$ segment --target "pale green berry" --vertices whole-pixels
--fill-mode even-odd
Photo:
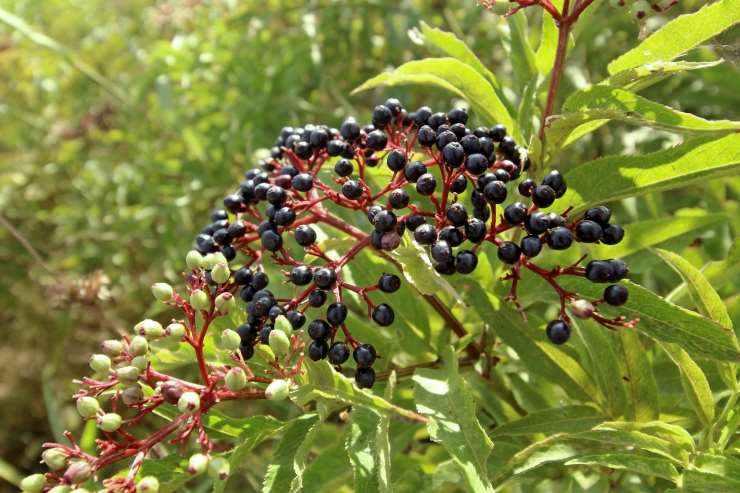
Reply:
[[[42,459],[49,469],[54,471],[59,470],[66,467],[67,461],[67,456],[64,450],[60,448],[52,448],[45,450],[42,454]]]
[[[205,270],[211,270],[214,265],[215,265],[216,261],[214,257],[213,253],[209,253],[204,256],[203,255],[202,266]]]
[[[200,397],[197,393],[190,391],[183,393],[180,397],[177,404],[179,410],[183,413],[192,413],[197,411],[200,407]]]
[[[283,400],[288,397],[290,389],[290,382],[286,380],[273,380],[268,386],[265,392],[265,397],[270,400]]]
[[[105,340],[101,345],[101,351],[107,355],[111,357],[115,357],[120,355],[124,351],[124,346],[122,342],[118,340]]]
[[[217,264],[224,264],[228,265],[228,261],[224,255],[220,252],[216,252],[211,254],[213,263],[212,262],[211,268],[212,268]]]
[[[247,384],[247,378],[245,373],[241,368],[237,367],[233,367],[226,373],[225,378],[225,382],[228,389],[232,391],[238,391],[244,388]]]
[[[222,333],[219,340],[219,344],[222,349],[230,351],[235,351],[239,348],[241,343],[241,339],[238,333],[231,329],[225,329]]]
[[[171,323],[166,327],[165,331],[167,336],[174,340],[178,341],[182,340],[186,333],[186,329],[184,325],[180,323]]]
[[[132,338],[129,344],[129,354],[136,356],[145,355],[149,349],[149,345],[147,339],[141,335],[137,335]]]
[[[137,382],[140,374],[139,368],[132,366],[124,366],[116,370],[116,376],[121,383],[127,384],[131,385]]]
[[[190,250],[186,256],[186,265],[192,270],[200,269],[203,265],[203,256],[196,250]]]
[[[587,300],[583,299],[579,299],[571,302],[571,310],[574,316],[584,319],[588,319],[594,314],[595,308],[593,304]]]
[[[109,372],[111,368],[112,362],[110,358],[104,354],[93,354],[90,359],[89,364],[90,368],[97,373],[101,373],[105,374]]]
[[[214,479],[223,481],[228,478],[230,471],[230,465],[228,461],[222,457],[215,457],[210,460],[208,467],[208,475]]]
[[[64,485],[57,485],[48,491],[47,493],[71,493],[71,487]]]
[[[149,358],[145,355],[141,355],[143,356],[138,356],[132,359],[131,364],[133,366],[137,368],[141,371],[144,371],[147,367],[149,363]]]
[[[219,284],[225,283],[230,279],[231,273],[227,263],[218,263],[213,266],[211,272],[211,276],[214,281]]]
[[[170,301],[173,297],[174,293],[173,289],[171,285],[167,283],[156,283],[152,285],[151,290],[153,295],[158,301],[165,302]]]
[[[290,350],[290,339],[283,331],[279,330],[272,330],[269,334],[269,345],[275,354],[279,357],[285,356]]]
[[[88,462],[79,460],[79,461],[72,462],[63,475],[63,481],[67,484],[79,484],[88,480],[92,475],[92,468]]]
[[[218,311],[223,314],[227,314],[236,307],[236,301],[234,297],[231,293],[225,292],[217,296],[215,301],[215,305]]]
[[[33,474],[24,478],[21,482],[20,486],[22,491],[26,493],[40,493],[44,487],[46,483],[45,476],[42,474]]]
[[[291,325],[289,320],[283,315],[279,315],[275,320],[274,324],[274,328],[283,332],[287,335],[290,335],[293,331],[292,325]]]
[[[205,455],[200,453],[196,453],[190,457],[187,468],[187,472],[192,475],[199,475],[204,473],[208,468],[209,458]]]
[[[102,430],[106,432],[114,432],[119,429],[122,423],[122,418],[119,414],[115,413],[107,413],[97,418],[97,423],[98,427]]]
[[[190,296],[190,303],[193,308],[197,310],[208,310],[210,307],[210,300],[208,294],[202,290],[198,289],[194,290]]]
[[[89,396],[84,396],[77,399],[76,403],[76,407],[79,414],[84,418],[90,418],[96,415],[100,409],[100,405],[97,399],[93,397]]]
[[[146,476],[140,480],[137,484],[136,489],[136,493],[158,493],[160,487],[159,482],[157,478],[153,476]]]
[[[131,406],[135,404],[139,403],[144,399],[144,395],[142,390],[139,385],[134,385],[126,388],[121,394],[121,399],[126,406]]]
[[[85,488],[76,488],[69,493],[91,493]]]
[[[136,332],[140,335],[147,337],[147,339],[155,339],[163,336],[165,333],[164,329],[160,323],[151,319],[147,319],[142,321],[137,324],[136,328]]]

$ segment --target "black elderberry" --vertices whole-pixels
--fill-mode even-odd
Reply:
[[[313,153],[312,147],[310,143],[305,141],[300,141],[295,143],[293,147],[295,153],[298,157],[302,159],[306,159],[310,158]]]
[[[393,274],[389,274],[383,273],[378,282],[378,286],[380,290],[387,293],[391,293],[395,292],[399,289],[401,285],[401,281],[399,277]]]
[[[287,192],[281,187],[272,185],[267,191],[265,198],[270,204],[275,205],[280,205],[284,203],[287,198]]]
[[[617,244],[622,241],[624,235],[624,231],[622,227],[618,225],[610,224],[603,228],[603,232],[601,242],[608,245],[612,245]]]
[[[478,219],[479,219],[484,222],[489,220],[491,215],[491,210],[487,207],[480,208],[476,207],[473,211],[473,216]]]
[[[211,221],[214,222],[221,220],[228,220],[228,214],[226,210],[222,209],[214,209],[211,213]]]
[[[446,215],[451,224],[455,226],[461,226],[465,224],[468,218],[468,214],[466,208],[460,203],[454,203],[447,208]]]
[[[485,223],[481,220],[477,218],[472,218],[465,224],[465,232],[466,238],[470,241],[474,243],[479,243],[485,238],[486,232],[486,227]]]
[[[277,318],[277,317],[281,315],[285,315],[285,310],[280,306],[276,304],[269,309],[268,314],[268,318],[272,321],[274,322]]]
[[[502,181],[494,180],[487,184],[483,190],[483,194],[488,201],[498,204],[500,204],[504,202],[506,198],[507,194],[506,186]]]
[[[564,177],[558,170],[553,170],[546,175],[542,182],[543,185],[547,185],[554,190],[556,198],[559,198],[563,196],[567,189],[566,183]]]
[[[417,139],[420,145],[425,147],[429,147],[433,145],[436,140],[436,133],[434,129],[428,125],[423,125],[418,131],[417,135]]]
[[[253,276],[252,280],[251,285],[255,290],[261,290],[267,287],[269,283],[269,277],[263,272],[256,272]]]
[[[426,223],[424,216],[418,215],[413,215],[407,218],[406,223],[407,228],[411,231],[415,231],[418,227]]]
[[[226,245],[230,244],[232,238],[229,234],[227,229],[221,228],[213,233],[213,238],[214,242],[220,245]]]
[[[395,172],[399,171],[405,167],[407,160],[405,154],[401,151],[397,149],[393,149],[388,155],[387,160],[387,164],[388,168]]]
[[[240,183],[240,193],[244,202],[252,202],[255,197],[255,185],[252,180],[248,180]]]
[[[384,210],[380,210],[374,217],[372,222],[376,230],[383,232],[386,232],[394,229],[397,223],[397,217],[392,211]]]
[[[282,246],[282,237],[277,233],[273,231],[265,231],[261,236],[261,242],[263,247],[267,250],[273,252],[278,251]]]
[[[256,340],[259,335],[259,328],[254,325],[246,323],[239,326],[236,330],[240,337],[242,344],[252,344]]]
[[[288,207],[281,207],[275,214],[274,220],[277,225],[282,226],[286,226],[291,224],[295,221],[296,217],[296,213],[292,208]]]
[[[221,251],[227,261],[231,261],[235,259],[237,254],[236,249],[231,246],[232,245],[228,245],[222,247]]]
[[[258,227],[258,231],[260,235],[265,232],[268,231],[273,231],[277,232],[277,225],[273,222],[270,220],[265,220],[260,223]]]
[[[378,151],[382,150],[386,147],[387,141],[387,136],[383,131],[379,130],[374,130],[368,134],[367,139],[367,147],[372,150]]]
[[[250,359],[254,354],[254,349],[252,345],[250,344],[241,344],[240,347],[240,351],[242,358],[246,361]]]
[[[311,132],[310,136],[309,141],[312,147],[317,149],[326,148],[330,136],[328,131],[324,128],[320,128]]]
[[[478,257],[471,251],[465,250],[460,252],[456,255],[455,262],[455,268],[458,273],[464,274],[468,274],[474,271],[476,267],[478,262]]]
[[[590,220],[582,220],[577,225],[575,229],[576,238],[581,242],[590,243],[598,241],[603,236],[603,230],[599,224]]]
[[[416,124],[420,127],[424,126],[433,113],[431,109],[426,106],[422,106],[414,112],[415,116],[414,120]]]
[[[561,320],[554,320],[549,322],[546,328],[546,334],[550,341],[557,345],[561,345],[568,341],[570,334],[570,327],[565,321]]]
[[[527,215],[527,207],[523,203],[519,202],[515,202],[510,204],[504,208],[504,219],[511,225],[517,225],[522,223],[526,219]]]
[[[476,181],[476,185],[478,190],[483,191],[488,184],[492,182],[497,180],[495,175],[492,172],[488,172],[478,177]]]
[[[326,339],[330,335],[332,328],[325,320],[317,319],[310,322],[307,329],[309,337],[315,340]]]
[[[358,368],[355,373],[354,377],[358,387],[361,388],[370,388],[374,385],[375,379],[375,371],[371,368]]]
[[[548,227],[553,228],[560,226],[565,226],[566,222],[565,218],[559,214],[553,212],[547,213]]]
[[[477,176],[485,172],[489,165],[488,158],[482,154],[478,153],[468,155],[468,158],[465,164],[465,169],[470,173]]]
[[[611,217],[611,211],[607,206],[599,206],[593,207],[587,210],[584,215],[584,219],[592,221],[604,226],[607,225]]]
[[[611,267],[613,272],[612,277],[609,281],[614,282],[620,280],[624,278],[628,275],[629,271],[627,264],[623,260],[619,259],[611,259],[607,261]]]
[[[353,141],[357,139],[360,135],[361,130],[359,125],[357,123],[353,118],[348,118],[350,119],[345,120],[340,127],[340,132],[342,136],[348,141]]]
[[[308,299],[308,303],[313,307],[321,307],[326,302],[327,296],[327,292],[321,289],[315,289],[310,292]]]
[[[480,145],[479,138],[475,135],[468,134],[470,135],[466,135],[460,139],[460,143],[462,146],[466,154],[469,155],[477,153],[480,151]]]
[[[340,365],[347,361],[350,355],[350,350],[348,346],[343,342],[335,342],[330,348],[328,354],[328,358],[330,362],[335,365]]]
[[[547,237],[548,246],[554,250],[565,250],[571,246],[573,238],[570,230],[562,226],[558,226],[550,230]]]
[[[547,185],[540,185],[535,187],[531,195],[534,204],[541,208],[545,208],[550,206],[555,200],[555,192],[552,188]]]
[[[337,139],[333,139],[328,142],[327,147],[327,152],[330,156],[334,157],[343,155],[349,150],[351,151],[348,144],[341,140]]]
[[[441,112],[437,112],[432,114],[429,118],[427,122],[429,126],[436,130],[437,128],[446,123],[447,119],[446,118],[446,114]]]
[[[491,139],[486,137],[481,137],[483,138],[479,138],[480,152],[490,160],[491,160],[494,153],[494,144]]]
[[[344,158],[337,161],[335,165],[334,170],[337,175],[341,177],[346,177],[351,175],[354,171],[354,167],[350,160]]]
[[[504,183],[508,183],[511,179],[511,175],[506,171],[502,169],[496,169],[493,173],[496,179]]]
[[[542,242],[538,236],[534,235],[528,235],[522,239],[520,243],[520,247],[522,252],[526,257],[531,258],[535,257],[541,252],[542,246]]]
[[[435,263],[434,268],[439,274],[444,275],[451,275],[456,272],[455,267],[455,263],[453,259],[448,260],[447,262]]]
[[[255,289],[251,286],[245,286],[240,289],[240,294],[239,292],[240,297],[244,302],[248,302],[252,301],[254,295]]]
[[[298,330],[305,324],[306,318],[304,314],[295,310],[291,310],[286,313],[286,316],[291,325],[294,330]]]
[[[462,150],[462,146],[457,142],[458,138],[456,134],[452,131],[448,130],[441,131],[441,128],[437,130],[437,135],[435,143],[438,149],[443,149],[449,144],[454,143],[456,144],[455,148],[461,150]]]
[[[300,245],[305,247],[313,244],[316,240],[316,233],[314,229],[309,226],[304,224],[297,227],[294,232],[296,242]]]
[[[453,181],[451,185],[450,190],[454,193],[462,193],[466,190],[467,186],[467,178],[463,175],[458,175]]]
[[[491,128],[489,134],[490,137],[494,142],[499,143],[505,138],[507,134],[507,130],[504,125],[498,124]]]
[[[594,260],[587,264],[585,274],[586,278],[593,282],[605,283],[613,280],[615,276],[613,265],[608,261]]]
[[[463,148],[461,144],[457,142],[450,142],[444,146],[442,152],[445,163],[450,167],[454,168],[458,167],[462,164],[465,159],[465,153]],[[451,134],[454,138],[454,134],[451,132],[444,132]]]
[[[484,137],[490,137],[490,130],[486,127],[478,127],[473,131],[473,135],[474,135],[479,138]]]
[[[395,318],[394,310],[386,303],[381,303],[373,308],[371,316],[376,323],[381,326],[388,326],[392,324]]]
[[[347,306],[341,303],[333,303],[328,306],[326,314],[326,318],[329,323],[334,326],[337,326],[343,323],[346,319],[348,315],[348,311]]]
[[[269,336],[272,330],[273,330],[273,326],[271,325],[265,325],[260,331],[259,337],[262,344],[269,344]]]
[[[373,223],[376,215],[385,209],[381,206],[376,204],[369,207],[366,214],[368,219],[371,224]]]
[[[470,197],[472,203],[475,208],[487,208],[488,204],[485,197],[482,192],[477,190],[473,190]]]
[[[438,237],[439,239],[447,242],[451,247],[455,247],[460,245],[465,239],[465,237],[461,231],[457,228],[449,225],[442,228],[438,233]]]
[[[525,221],[525,226],[528,232],[532,234],[540,234],[547,230],[549,226],[549,222],[547,214],[539,211],[535,211],[529,215]]]
[[[254,190],[255,198],[259,200],[265,200],[266,198],[267,190],[269,190],[271,186],[269,183],[261,183],[256,185]]]
[[[434,260],[441,263],[449,262],[452,258],[452,248],[448,242],[443,240],[439,240],[432,245],[431,250],[431,255]]]
[[[534,189],[534,182],[530,179],[525,179],[518,184],[518,191],[521,195],[526,197],[530,197],[533,189]]]
[[[236,193],[235,194],[231,194],[225,197],[223,201],[225,207],[229,212],[234,213],[240,212],[244,210],[245,206],[244,205],[242,196]]]
[[[377,355],[375,348],[369,344],[363,344],[356,347],[353,352],[353,358],[357,364],[358,368],[368,368],[372,366],[376,359]]]
[[[372,116],[372,122],[375,127],[381,128],[388,124],[391,120],[393,116],[391,110],[387,107],[383,105],[379,105],[375,107]]]
[[[234,273],[234,280],[237,285],[243,286],[249,284],[252,280],[252,271],[247,267],[242,267]]]
[[[449,130],[453,132],[456,136],[458,140],[458,141],[468,134],[468,130],[467,128],[464,124],[460,123],[455,123],[450,126]]]
[[[313,186],[313,176],[308,173],[301,173],[292,178],[292,187],[299,191],[305,192],[310,190]]]
[[[308,351],[310,360],[317,361],[324,359],[327,356],[329,349],[327,342],[322,339],[317,340],[313,340],[309,345]]]
[[[507,157],[514,155],[516,150],[516,143],[513,138],[509,136],[504,136],[499,145],[499,151]]]
[[[404,169],[404,176],[408,182],[417,182],[420,177],[427,173],[427,168],[422,162],[418,161],[413,161],[407,165]]]
[[[454,108],[447,112],[447,118],[451,124],[455,124],[459,123],[462,124],[466,124],[468,119],[468,114],[466,109],[462,108]]]
[[[419,244],[426,245],[432,244],[437,238],[437,234],[436,230],[433,225],[427,224],[423,224],[414,229],[414,238]]]
[[[611,285],[606,288],[603,295],[604,300],[610,305],[615,306],[619,306],[623,305],[627,302],[629,295],[627,288],[621,285]]]
[[[498,250],[497,254],[499,259],[504,262],[510,264],[515,264],[519,260],[521,253],[519,246],[514,243],[510,241],[504,241],[498,246]]]
[[[326,267],[317,269],[314,273],[314,282],[316,286],[322,289],[328,290],[334,287],[336,280],[336,275],[334,271]]]
[[[229,236],[233,239],[240,238],[246,234],[246,227],[243,222],[239,220],[229,225],[227,229]]]
[[[436,185],[436,181],[435,176],[429,173],[425,173],[419,177],[416,183],[416,188],[417,192],[423,195],[430,195],[435,192]]]
[[[362,189],[361,185],[357,182],[353,180],[347,180],[342,186],[342,194],[349,199],[354,200],[359,199],[362,195]]]

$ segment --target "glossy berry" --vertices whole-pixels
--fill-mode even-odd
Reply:
[[[463,151],[462,145],[457,142],[457,135],[453,132],[449,130],[439,131],[438,129],[436,140],[436,144],[438,148],[443,150],[443,158],[444,156],[444,150],[448,144],[456,144],[450,148],[450,152],[455,151],[453,152]],[[456,166],[451,163],[447,164],[451,166]],[[464,151],[462,154],[462,159],[464,159]]]
[[[316,233],[314,229],[310,226],[305,224],[297,227],[294,232],[295,239],[298,244],[305,247],[313,244],[316,240]]]
[[[319,268],[314,274],[314,281],[317,286],[322,289],[328,290],[334,287],[336,280],[336,274],[333,270],[326,268]]]
[[[374,385],[375,379],[375,371],[371,368],[358,368],[355,373],[355,380],[359,388],[370,388]]]
[[[362,195],[363,190],[361,185],[357,182],[352,180],[348,180],[343,184],[341,189],[343,195],[349,199],[354,200],[359,199]]]
[[[613,245],[617,244],[621,242],[624,236],[624,231],[622,227],[618,225],[613,225],[609,224],[611,225],[607,225],[603,228],[603,232],[601,242],[608,245]]]
[[[515,202],[505,207],[504,212],[504,218],[509,224],[514,225],[520,224],[526,219],[527,213],[527,208],[523,203],[519,202]]]
[[[310,337],[315,340],[320,339],[326,339],[330,335],[331,331],[331,327],[325,320],[317,319],[310,322],[307,330]]]
[[[266,199],[270,204],[275,205],[280,205],[286,201],[287,197],[287,193],[284,188],[277,186],[273,185],[267,190],[266,195]]]
[[[352,163],[347,159],[339,159],[335,165],[334,170],[337,175],[341,177],[346,177],[351,175],[354,171],[354,167]]]
[[[477,218],[471,218],[465,225],[465,235],[468,240],[474,243],[479,243],[485,238],[486,232],[486,227],[485,222]]]
[[[465,239],[463,234],[457,227],[451,226],[445,226],[440,230],[438,235],[439,239],[447,242],[451,247],[455,247],[460,245]]]
[[[515,264],[519,260],[521,253],[519,246],[514,243],[510,241],[505,241],[499,245],[497,254],[499,259],[504,262],[510,264]]]
[[[454,203],[447,208],[446,215],[451,224],[455,226],[461,226],[466,223],[468,218],[468,214],[466,208],[462,204],[458,203]]]
[[[609,259],[608,262],[612,269],[613,274],[611,280],[613,282],[620,280],[624,278],[629,274],[629,270],[627,264],[623,260],[619,259]]]
[[[549,226],[549,222],[548,215],[544,213],[539,211],[535,211],[529,215],[525,221],[525,226],[527,230],[532,234],[540,234],[546,231]]]
[[[373,365],[376,359],[376,350],[372,345],[368,344],[362,344],[354,349],[353,353],[353,357],[359,368],[368,368]]]
[[[319,289],[315,289],[310,292],[308,299],[308,303],[313,307],[321,307],[326,302],[327,296],[327,292],[323,290]]]
[[[296,266],[291,270],[289,278],[292,283],[299,286],[306,285],[311,282],[313,278],[313,274],[308,266],[300,265],[301,266]]]
[[[292,187],[298,191],[307,192],[313,188],[313,176],[308,173],[301,173],[292,178]]]
[[[598,241],[602,237],[603,231],[599,224],[590,220],[583,220],[578,223],[575,230],[576,237],[580,242],[591,243]]]
[[[327,342],[322,339],[317,340],[313,340],[310,344],[308,350],[308,354],[310,359],[314,361],[318,361],[323,359],[327,356],[329,349]]]
[[[242,343],[240,346],[239,350],[242,357],[245,361],[250,359],[254,354],[254,348],[252,344],[246,344]]]
[[[525,237],[521,240],[520,247],[522,252],[525,256],[529,258],[533,258],[537,256],[541,251],[542,247],[542,242],[538,236],[534,235],[530,235]]]
[[[423,195],[430,195],[435,192],[436,185],[436,181],[435,176],[429,173],[425,173],[419,177],[416,183],[416,188],[417,192]]]
[[[555,197],[559,198],[563,196],[567,189],[566,183],[564,178],[562,174],[557,170],[553,170],[544,177],[542,184],[550,187],[555,193]]]
[[[379,105],[375,107],[372,116],[372,122],[375,127],[381,128],[388,124],[391,120],[393,116],[390,109],[383,105]]]
[[[428,147],[434,144],[436,139],[436,133],[431,127],[427,125],[422,125],[417,134],[417,139],[421,146]]]
[[[389,153],[387,159],[387,164],[388,168],[395,172],[402,170],[405,166],[407,161],[405,154],[401,151],[397,149],[395,149]]]
[[[570,334],[570,327],[565,321],[561,320],[554,320],[549,322],[546,328],[546,334],[550,341],[557,345],[561,345],[568,341]]]
[[[376,151],[383,150],[387,143],[387,136],[383,131],[379,130],[374,130],[368,134],[367,139],[367,144],[368,148]]]
[[[252,280],[252,271],[247,267],[242,267],[236,271],[233,276],[234,282],[238,285],[243,286],[249,284]]]
[[[418,182],[419,178],[427,173],[427,168],[422,162],[418,161],[413,161],[407,165],[404,169],[404,176],[408,182]]]
[[[350,350],[348,346],[343,342],[335,342],[330,348],[328,354],[328,358],[330,362],[335,365],[341,365],[349,359],[350,354]]]
[[[251,285],[255,290],[259,290],[263,289],[267,287],[269,283],[269,277],[263,272],[256,272],[253,276],[252,280]]]
[[[447,241],[439,240],[432,245],[431,251],[431,255],[433,259],[440,263],[444,263],[449,262],[452,258],[452,248]]]
[[[379,325],[384,326],[388,326],[392,324],[395,318],[394,310],[386,303],[381,303],[373,308],[371,316],[373,320]]]
[[[477,176],[485,172],[489,165],[487,157],[479,153],[469,155],[467,160],[465,164],[465,169],[470,173]]]
[[[296,214],[294,210],[288,207],[281,207],[275,214],[274,220],[276,225],[282,226],[286,226],[292,224],[296,218]]]
[[[551,206],[556,199],[555,192],[552,188],[547,185],[540,185],[535,187],[531,194],[534,204],[541,208],[545,208]]]
[[[478,257],[471,251],[465,250],[458,253],[455,259],[455,270],[459,273],[464,274],[468,274],[474,271],[476,267],[478,262]]]
[[[585,274],[586,278],[593,282],[604,283],[612,281],[615,276],[613,265],[608,261],[594,260],[587,264]]]
[[[436,230],[433,225],[427,224],[423,224],[414,229],[414,238],[419,244],[426,245],[432,244],[437,238],[437,234]]]
[[[337,326],[343,323],[346,319],[348,315],[348,311],[347,306],[341,303],[333,303],[327,307],[326,318],[329,323],[334,326]]]
[[[483,192],[484,197],[489,201],[494,203],[499,204],[503,203],[506,199],[507,193],[506,187],[504,183],[498,180],[494,180],[487,184],[484,189]]]
[[[507,130],[505,126],[499,124],[493,127],[492,127],[489,133],[490,137],[494,142],[499,143],[505,138],[507,134]]]
[[[587,210],[584,215],[584,219],[592,221],[597,223],[603,226],[607,225],[611,217],[611,211],[607,206],[599,206],[593,207]]]
[[[261,236],[261,242],[263,247],[267,250],[273,252],[278,251],[282,246],[282,237],[277,233],[273,231],[265,231]]]
[[[624,305],[627,301],[629,296],[628,289],[624,286],[616,284],[615,285],[611,285],[606,288],[603,295],[604,300],[610,305],[615,306],[619,306]]]
[[[391,211],[385,210],[380,210],[374,217],[372,222],[376,230],[383,232],[386,232],[394,229],[397,223],[397,218],[395,214]]]
[[[395,275],[391,274],[387,274],[383,273],[378,282],[378,286],[380,290],[387,293],[391,293],[395,292],[399,289],[401,285],[401,281],[399,277]]]
[[[466,190],[467,186],[467,178],[463,175],[459,175],[452,183],[450,189],[454,193],[458,193],[458,194],[462,193]]]
[[[286,316],[291,325],[294,330],[298,330],[304,325],[306,320],[306,316],[302,313],[296,310],[291,310],[286,313]]]
[[[550,230],[550,231],[547,237],[548,246],[554,250],[565,250],[571,246],[573,238],[570,230],[562,226],[558,226]]]

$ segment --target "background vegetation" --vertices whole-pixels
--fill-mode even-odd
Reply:
[[[518,39],[510,21],[478,7],[475,1],[212,1],[106,1],[18,0],[0,2],[0,271],[0,324],[4,337],[0,349],[0,476],[10,481],[35,468],[41,442],[82,426],[71,405],[72,378],[81,374],[98,342],[112,334],[126,331],[153,307],[148,288],[155,280],[177,281],[184,253],[208,212],[254,162],[258,150],[271,144],[280,127],[314,121],[336,123],[350,113],[366,119],[374,105],[392,93],[411,108],[424,104],[443,108],[454,102],[446,92],[411,87],[380,89],[351,96],[350,91],[381,71],[435,52],[416,31],[421,21],[454,33],[467,42],[517,101],[529,82]],[[690,228],[629,250],[635,279],[663,296],[682,283],[677,274],[644,246],[659,246],[677,253],[698,268],[726,259],[737,231],[740,177],[695,182],[681,190],[624,200],[617,209],[622,223],[678,216],[697,218]],[[674,75],[640,93],[646,98],[710,119],[739,119],[737,28],[686,55],[691,61],[726,59],[721,65]],[[604,3],[578,26],[576,48],[570,53],[562,94],[606,78],[606,64],[639,42],[639,38],[684,11],[694,11],[705,2],[687,0],[664,15],[652,15],[642,24],[626,11]],[[644,153],[679,143],[677,135],[612,122],[559,155],[552,163],[563,171],[602,155]],[[678,373],[666,358],[650,353],[659,390],[661,414],[685,425],[693,419],[683,403]],[[736,261],[729,259],[710,277],[737,328],[740,316]],[[553,396],[539,395],[511,369],[500,377],[526,408],[536,410]],[[251,460],[255,468],[244,479],[247,489],[258,486],[271,447],[262,447]],[[433,471],[440,450],[419,448],[413,462]],[[531,11],[523,32],[536,45],[540,13]],[[340,458],[343,445],[327,433],[324,448],[315,452]],[[691,299],[679,290],[672,299],[691,308]],[[711,384],[720,381],[716,371],[706,369]],[[315,481],[327,481],[316,468]]]

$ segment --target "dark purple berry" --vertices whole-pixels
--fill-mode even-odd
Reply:
[[[349,199],[354,200],[359,199],[362,195],[363,190],[361,185],[357,182],[353,180],[347,180],[342,186],[342,194]]]
[[[584,219],[592,221],[597,223],[603,226],[607,225],[611,217],[611,212],[609,208],[603,205],[599,206],[593,207],[587,210],[584,215]]]
[[[379,130],[373,130],[368,134],[366,143],[368,148],[372,150],[377,151],[383,150],[386,146],[387,142],[387,136],[383,131]]]
[[[377,356],[375,348],[369,344],[362,344],[354,349],[353,353],[353,357],[359,368],[368,368],[372,366],[375,361]]]
[[[492,140],[497,143],[501,142],[507,134],[507,130],[505,126],[498,124],[490,129],[489,135]]]
[[[290,273],[290,280],[293,284],[301,286],[306,285],[311,282],[313,276],[310,267],[303,265],[293,267]]]
[[[335,342],[330,348],[328,354],[328,358],[330,362],[335,365],[340,365],[347,361],[350,355],[350,350],[348,346],[343,342]]]
[[[327,342],[322,339],[317,340],[313,340],[310,344],[308,350],[309,358],[314,361],[318,361],[323,359],[327,356],[329,349]]]
[[[452,183],[450,189],[454,193],[462,193],[466,190],[467,186],[467,179],[464,175],[460,175],[454,179]]]
[[[429,173],[425,173],[419,177],[416,183],[416,188],[417,192],[423,195],[430,195],[435,192],[436,185],[436,181],[435,176]]]
[[[282,246],[282,237],[277,233],[273,231],[269,230],[262,233],[261,238],[261,243],[264,248],[269,251],[274,252],[279,250]]]
[[[622,227],[618,225],[608,225],[603,228],[603,232],[601,242],[608,245],[612,245],[617,244],[621,242],[624,236],[624,231]]]
[[[431,248],[431,255],[434,260],[440,263],[444,263],[452,260],[452,248],[449,243],[443,240],[441,240],[434,243]]]
[[[391,211],[385,210],[381,210],[375,214],[372,222],[376,230],[383,232],[387,232],[394,229],[397,223],[397,218],[395,214]]]
[[[370,388],[374,385],[375,379],[375,371],[371,368],[358,368],[355,373],[354,377],[357,385],[360,388]]]
[[[504,262],[510,264],[515,264],[519,260],[521,253],[519,246],[514,243],[510,241],[505,241],[498,246],[498,250],[497,254],[499,259]]]
[[[414,229],[414,238],[419,244],[426,245],[432,244],[437,238],[437,234],[436,230],[433,225],[429,224],[423,224]]]
[[[468,214],[466,208],[460,203],[455,203],[450,205],[447,209],[446,214],[448,220],[455,226],[461,226],[466,223],[468,218]]]
[[[395,292],[399,289],[401,285],[401,281],[399,277],[393,274],[389,274],[383,273],[378,282],[378,286],[380,290],[387,293],[391,293]]]
[[[505,201],[507,194],[506,186],[503,182],[496,180],[492,181],[486,185],[483,191],[485,198],[489,201],[497,204],[501,204]]]
[[[523,203],[519,202],[515,202],[510,204],[504,208],[504,219],[511,225],[517,225],[523,223],[527,216],[527,207]]]
[[[535,211],[529,215],[525,221],[525,226],[528,232],[532,234],[540,234],[547,230],[549,226],[549,220],[546,214],[539,211]]]
[[[603,296],[605,301],[610,305],[615,306],[619,306],[623,305],[627,302],[629,295],[627,288],[621,285],[615,284],[616,285],[611,285],[606,288]]]
[[[314,289],[309,293],[308,300],[309,305],[313,307],[321,307],[326,302],[327,296],[327,292],[321,289]]]
[[[477,218],[472,218],[465,224],[465,232],[466,238],[470,241],[474,243],[479,243],[485,238],[486,232],[486,227],[485,223],[481,220]]]
[[[476,267],[478,262],[478,257],[471,251],[465,250],[460,252],[456,255],[455,262],[455,268],[458,273],[464,274],[468,274],[474,271]]]
[[[578,241],[586,243],[592,243],[597,241],[602,238],[603,230],[599,224],[590,220],[582,220],[577,225],[575,229],[576,237]]]
[[[395,172],[402,170],[406,164],[407,160],[405,155],[401,150],[395,149],[389,153],[387,159],[387,164],[388,168]]]
[[[413,183],[418,181],[420,177],[427,173],[427,167],[420,161],[413,161],[407,165],[404,169],[404,176],[406,180]]]
[[[587,264],[585,274],[586,278],[593,282],[604,283],[613,281],[615,276],[613,266],[609,261],[593,260]]]
[[[353,173],[354,169],[353,165],[350,160],[346,159],[339,159],[335,165],[334,170],[337,175],[341,177],[345,177],[349,176]]]
[[[389,205],[395,209],[399,209],[407,207],[409,203],[410,197],[407,191],[403,189],[397,189],[392,191],[389,195]]]
[[[310,337],[315,340],[326,339],[330,335],[332,328],[325,320],[317,319],[310,322],[307,330]]]
[[[465,164],[465,169],[470,173],[477,176],[483,173],[488,169],[489,163],[488,158],[482,154],[477,153],[469,155],[467,160]]]
[[[371,316],[376,323],[381,326],[388,326],[392,324],[395,318],[394,310],[386,303],[381,303],[373,308]]]
[[[561,345],[568,341],[570,334],[570,327],[565,321],[561,320],[554,320],[549,322],[547,326],[546,331],[547,336],[551,342],[557,345]]]
[[[348,315],[348,311],[347,306],[341,303],[333,303],[328,306],[326,316],[328,322],[332,325],[337,326],[343,323],[346,319]]]
[[[298,330],[304,325],[306,320],[306,316],[302,313],[296,310],[291,310],[287,312],[286,316],[292,326],[293,330]]]
[[[558,170],[553,170],[546,175],[542,182],[542,184],[550,187],[555,193],[556,198],[559,198],[563,196],[567,189],[566,183],[564,177]]]
[[[565,250],[571,246],[573,238],[570,230],[562,226],[558,226],[550,230],[547,237],[548,246],[554,250]]]
[[[300,245],[305,247],[313,244],[316,240],[316,233],[314,229],[309,226],[304,224],[297,227],[294,232],[296,242]]]
[[[555,192],[552,188],[547,185],[538,185],[532,192],[532,199],[535,205],[541,208],[546,208],[553,204],[555,200]]]
[[[528,235],[521,240],[520,247],[522,252],[526,257],[531,258],[535,257],[541,252],[542,246],[542,242],[538,236],[534,235]]]
[[[465,158],[465,153],[463,148],[461,144],[457,142],[450,142],[445,145],[442,151],[445,163],[450,167],[456,168],[462,165]],[[445,132],[453,135],[452,132]]]
[[[335,271],[328,268],[323,267],[318,269],[314,272],[314,282],[316,286],[322,289],[328,290],[333,288],[335,284],[336,280],[336,275]]]

